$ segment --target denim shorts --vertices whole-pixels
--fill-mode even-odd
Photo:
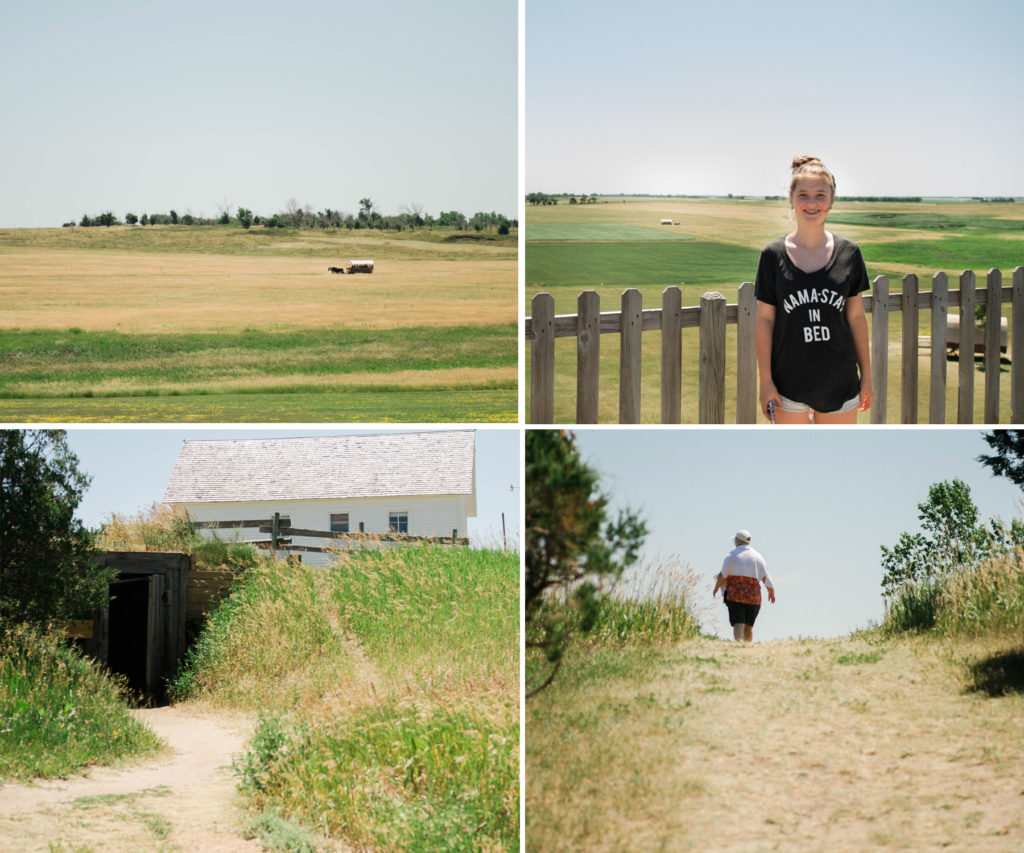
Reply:
[[[804,413],[812,411],[810,406],[779,395],[781,403],[781,409],[788,412]],[[854,410],[859,404],[859,394],[845,402],[839,409],[824,414],[840,413],[844,413]]]

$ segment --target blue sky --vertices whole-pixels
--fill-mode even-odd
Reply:
[[[705,3],[652,0],[551,0],[526,4],[526,191],[589,193],[786,194],[791,158],[802,153],[820,156],[836,175],[839,195],[1024,195],[1024,159],[1020,155],[1024,126],[1024,63],[1020,62],[1019,38],[1024,29],[1024,5],[1017,0],[872,0],[816,3],[737,0]]]
[[[712,584],[738,528],[752,532],[752,545],[763,554],[779,595],[775,606],[765,602],[755,629],[755,640],[792,636],[838,636],[882,619],[880,545],[893,546],[903,531],[918,531],[917,505],[926,501],[930,484],[959,477],[967,483],[982,518],[997,516],[1006,521],[1020,516],[1022,491],[1005,479],[994,477],[974,459],[989,450],[979,430],[955,428],[810,429],[575,429],[582,458],[602,473],[602,490],[613,498],[613,505],[638,508],[651,530],[644,550],[648,556],[678,556],[700,575],[700,598],[709,603],[717,624],[708,624],[721,636],[731,636],[723,604],[711,597]]]
[[[127,427],[121,428],[68,428],[68,444],[80,460],[79,468],[93,477],[92,482],[76,514],[87,526],[98,527],[114,513],[131,515],[160,501],[183,442],[194,439],[223,439],[285,437],[307,434],[330,435],[376,432],[402,432],[397,430],[352,429],[324,427],[313,429],[290,428],[273,430],[240,428],[179,429]],[[477,472],[477,517],[468,521],[471,541],[495,547],[501,546],[503,512],[509,541],[518,544],[520,509],[519,431],[513,428],[484,428],[476,430]]]
[[[3,165],[0,226],[48,226],[111,209],[115,214],[178,211],[214,217],[224,202],[266,213],[284,209],[288,201],[357,213],[359,198],[370,197],[383,213],[397,213],[401,204],[418,203],[435,215],[442,210],[517,212],[517,13],[515,0],[363,3],[352,0],[304,0],[289,4],[259,0],[182,0],[172,3],[102,0],[85,4],[59,0],[3,4],[0,19],[0,161]]]

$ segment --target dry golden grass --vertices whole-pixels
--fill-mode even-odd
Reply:
[[[246,328],[275,329],[314,328],[390,328],[420,326],[480,325],[512,322],[516,316],[516,260],[488,257],[476,246],[464,259],[402,258],[380,261],[373,275],[330,275],[326,267],[332,263],[323,257],[192,254],[125,253],[98,249],[6,249],[0,269],[0,328],[114,330],[125,332],[237,331]]]
[[[795,223],[787,200],[739,199],[631,198],[624,200],[610,198],[596,205],[576,206],[564,205],[528,207],[527,239],[530,225],[578,223],[641,226],[673,231],[698,239],[742,246],[759,250],[770,241],[794,229]],[[844,224],[834,227],[840,234],[856,241],[884,242],[907,240],[935,240],[936,232],[901,228],[868,227]],[[948,205],[917,203],[910,204],[886,203],[883,209],[889,214],[919,214],[954,212]],[[955,213],[962,216],[993,215],[993,206],[989,204],[957,203]],[[834,213],[878,209],[878,204],[846,202],[841,197],[835,202]],[[1024,218],[1010,210],[999,209],[999,216],[1007,219]],[[657,226],[661,218],[670,218],[679,225]]]
[[[335,372],[321,375],[293,374],[264,375],[259,368],[271,361],[282,363],[289,360],[286,353],[274,359],[253,357],[249,368],[238,370],[235,362],[241,360],[225,361],[231,377],[211,379],[207,382],[184,378],[161,380],[150,377],[125,376],[91,381],[89,387],[95,396],[129,396],[134,392],[144,390],[149,394],[214,394],[247,393],[291,387],[329,391],[366,389],[382,387],[408,389],[493,386],[500,387],[514,381],[517,375],[517,368],[463,368],[428,370],[408,370],[384,373],[364,372],[349,373]],[[8,386],[14,392],[27,395],[44,393],[49,396],[71,395],[80,390],[80,385],[75,380],[10,382]],[[304,362],[303,358],[292,358],[293,362]]]
[[[777,641],[746,646],[718,640],[695,640],[656,652],[602,651],[587,660],[569,661],[563,671],[568,676],[526,706],[526,849],[550,851],[803,850],[934,849],[1004,851],[1024,849],[1024,742],[1019,736],[1024,694],[992,699],[967,691],[961,660],[995,656],[1013,642],[1008,638],[967,641],[907,640],[885,644],[858,637],[833,640]]]

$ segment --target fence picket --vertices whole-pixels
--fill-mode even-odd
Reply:
[[[931,296],[931,355],[930,362],[931,370],[929,422],[933,424],[945,424],[945,402],[946,398],[947,364],[946,346],[948,327],[948,280],[945,273],[939,272],[933,276]]]
[[[577,424],[594,424],[598,423],[599,399],[600,317],[600,297],[596,291],[589,290],[578,294],[577,352]]]
[[[725,380],[726,298],[718,292],[706,292],[701,298],[699,385],[699,423],[704,424],[724,424]]]
[[[753,283],[745,282],[738,288],[737,311],[737,424],[756,424],[757,404],[757,373],[755,339],[756,303]]]
[[[888,302],[889,288],[888,279],[884,276],[877,276],[874,281],[872,304],[872,333],[871,340],[872,382],[874,393],[874,400],[871,408],[870,423],[875,424],[886,424],[888,360],[888,319],[889,307]]]
[[[1011,355],[1011,370],[1010,374],[1011,390],[1011,423],[1024,423],[1024,267],[1019,266],[1013,271],[1012,284]]]
[[[620,394],[619,423],[640,423],[641,399],[641,355],[642,333],[642,296],[639,290],[630,287],[622,293],[621,304],[620,361]]]
[[[914,274],[908,274],[903,277],[901,300],[902,305],[901,382],[902,397],[901,402],[901,424],[916,424],[918,419],[918,277]]]
[[[1000,347],[1001,329],[1001,272],[997,269],[990,269],[987,278],[986,299],[985,350],[984,354],[985,374],[984,401],[984,423],[994,423],[998,421],[1000,367],[1001,359]]]
[[[960,275],[960,319],[959,332],[958,407],[957,421],[960,425],[973,423],[974,371],[974,339],[975,277],[973,271],[966,270]]]
[[[532,338],[531,361],[531,423],[552,423],[554,404],[554,298],[548,293],[538,293],[531,299],[532,315],[531,332]]]
[[[680,288],[671,285],[663,290],[662,307],[661,373],[661,423],[666,424],[679,424],[681,419],[681,373],[682,357],[681,318],[682,296]]]

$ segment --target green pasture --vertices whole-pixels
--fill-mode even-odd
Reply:
[[[568,296],[574,306],[578,291],[587,289],[619,293],[626,287],[635,287],[658,292],[668,286],[681,286],[700,289],[731,284],[733,296],[739,283],[753,280],[759,255],[756,250],[728,244],[689,240],[656,242],[592,242],[588,243],[532,242],[526,245],[526,282],[528,299],[538,292],[551,292],[558,301]]]
[[[238,334],[130,334],[68,330],[7,331],[0,338],[0,419],[11,422],[58,421],[186,421],[209,422],[280,421],[508,421],[516,419],[516,382],[494,382],[483,373],[478,380],[457,380],[450,371],[465,369],[476,371],[515,365],[517,356],[514,327],[502,326],[376,330],[325,329],[287,332],[246,331]],[[424,383],[416,388],[402,387],[389,378],[394,371],[423,371]],[[363,377],[359,384],[345,380],[354,373]]]
[[[576,314],[579,292],[594,289],[601,296],[601,311],[619,311],[622,290],[633,286],[641,291],[644,309],[659,309],[665,286],[681,286],[684,305],[698,305],[703,292],[716,289],[734,304],[739,283],[754,280],[759,250],[753,247],[779,219],[778,205],[726,200],[678,200],[679,210],[673,210],[671,199],[657,200],[667,216],[672,215],[683,232],[703,235],[688,241],[580,241],[530,240],[533,224],[527,221],[525,313],[530,315],[530,299],[544,291],[554,296],[556,314]],[[1014,267],[1024,266],[1024,219],[1012,219],[1014,207],[948,203],[941,205],[894,205],[855,203],[831,214],[829,223],[860,242],[871,277],[887,275],[891,292],[900,292],[904,274],[916,273],[920,291],[930,290],[933,273],[946,271],[951,289],[959,288],[959,272],[974,269],[978,287],[984,287],[989,268],[1001,268],[1004,287],[1010,284]],[[625,225],[650,215],[651,199],[603,205],[526,212],[550,228],[582,226],[591,218],[609,228],[608,218],[618,216]],[[575,422],[576,378],[576,344],[573,338],[556,339],[555,422]],[[656,424],[660,419],[660,337],[654,332],[643,335],[641,421]],[[601,423],[617,423],[619,383],[618,335],[603,335],[599,413]],[[699,366],[697,329],[683,333],[683,423],[697,422]],[[901,399],[901,314],[890,313],[887,422],[899,424]],[[726,422],[735,422],[735,326],[730,326],[727,339]],[[921,349],[918,376],[919,422],[927,422],[930,376],[929,349]],[[947,358],[946,423],[956,423],[958,355]],[[999,423],[1010,422],[1009,363],[1004,355],[1001,370]],[[984,376],[981,356],[975,359],[974,422],[983,423]],[[930,312],[920,312],[919,335],[930,335]],[[712,222],[719,231],[717,240],[702,239]],[[527,344],[525,356],[528,376],[532,357]],[[934,239],[922,239],[921,231],[935,231]],[[526,393],[528,419],[530,388],[527,380]],[[871,415],[863,413],[859,422],[868,423]],[[1003,306],[1003,316],[1009,317],[1010,305]]]
[[[411,389],[382,386],[369,388],[270,393],[237,393],[143,397],[79,398],[52,400],[0,400],[0,421],[14,423],[77,423],[81,422],[124,423],[258,423],[333,422],[368,423],[515,422],[517,415],[517,391],[514,383],[509,387],[481,388],[444,387]]]
[[[964,270],[974,270],[981,282],[991,268],[1001,269],[1004,281],[1009,282],[1013,269],[1024,264],[1024,237],[982,236],[946,236],[939,239],[861,244],[866,263],[877,266],[898,265],[923,277],[930,277],[934,272],[944,271],[954,277]]]

